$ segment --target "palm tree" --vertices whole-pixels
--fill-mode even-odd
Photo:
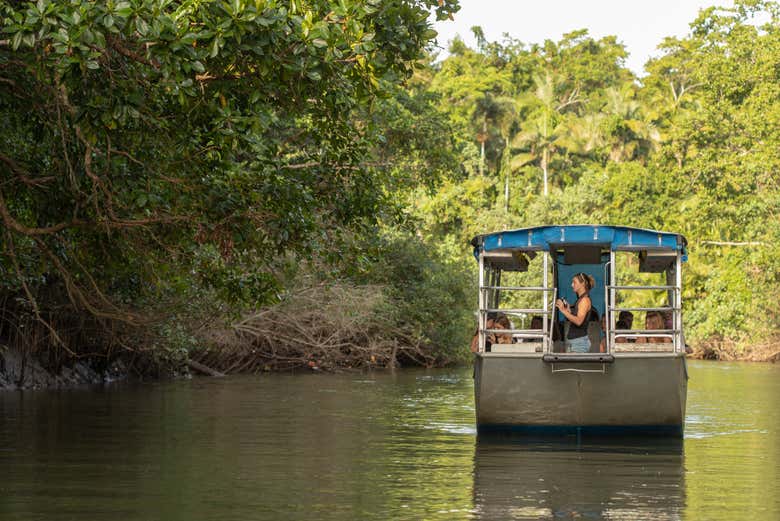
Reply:
[[[641,111],[641,104],[634,99],[634,87],[629,83],[620,88],[610,88],[606,91],[608,102],[604,109],[606,115],[605,138],[609,147],[609,159],[614,162],[621,162],[633,159],[639,154],[646,154],[656,146],[660,139],[660,134],[653,124],[645,120]]]
[[[602,113],[588,113],[580,117],[570,117],[565,120],[565,129],[558,141],[561,147],[572,153],[583,155],[590,155],[603,149],[605,143],[602,129],[604,117]]]
[[[522,100],[522,104],[529,108],[533,116],[522,124],[523,130],[516,135],[512,143],[513,146],[524,151],[513,157],[511,164],[512,168],[518,168],[526,164],[537,161],[543,173],[543,191],[545,198],[548,194],[549,165],[553,156],[563,141],[565,127],[563,115],[566,110],[582,102],[578,89],[574,89],[565,96],[559,97],[557,92],[561,83],[557,81],[549,71],[542,75],[534,76],[535,90]]]
[[[516,115],[515,102],[512,98],[501,96],[494,96],[491,92],[486,92],[483,96],[477,99],[472,119],[473,122],[478,129],[477,134],[477,140],[480,144],[481,149],[480,160],[480,174],[484,176],[485,146],[490,137],[491,131],[497,130],[506,145],[508,139],[509,131]]]

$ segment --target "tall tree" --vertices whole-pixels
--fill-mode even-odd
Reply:
[[[561,82],[556,80],[551,73],[545,72],[534,77],[535,87],[533,94],[525,97],[523,103],[529,108],[530,116],[521,123],[521,130],[514,138],[513,145],[523,151],[515,155],[512,161],[512,167],[518,168],[530,162],[538,162],[543,174],[543,193],[546,198],[549,192],[548,186],[549,168],[550,162],[559,147],[564,127],[562,123],[564,112],[582,102],[578,89],[574,88],[567,92],[560,93]]]
[[[384,194],[384,171],[374,168],[371,154],[379,133],[366,114],[379,94],[408,77],[434,35],[429,19],[431,8],[441,20],[458,9],[454,0],[436,0],[252,1],[141,0],[108,2],[0,1],[0,174],[3,178],[0,195],[2,290],[22,297],[36,317],[44,316],[37,295],[42,291],[67,297],[77,310],[110,320],[129,317],[116,302],[131,302],[160,285],[182,289],[196,282],[221,289],[225,298],[245,297],[254,304],[273,295],[270,265],[282,252],[310,250],[321,229],[372,221],[388,198]]]

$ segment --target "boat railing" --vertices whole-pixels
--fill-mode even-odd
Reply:
[[[527,338],[542,339],[546,338],[545,332],[541,329],[494,329],[484,329],[485,333],[491,334],[506,335],[511,334],[513,338]]]
[[[607,334],[609,341],[608,353],[613,351],[618,339],[631,340],[637,345],[645,343],[651,338],[669,339],[667,343],[673,346],[671,350],[676,353],[684,350],[684,341],[682,336],[681,319],[681,285],[639,285],[635,286],[611,284],[606,286],[605,291],[608,299],[615,301],[616,291],[622,290],[657,291],[665,291],[670,292],[670,304],[663,306],[608,306]],[[613,329],[614,320],[619,313],[624,312],[658,312],[664,314],[670,313],[672,318],[672,329]],[[622,345],[620,351],[631,351],[627,346]]]
[[[673,339],[677,330],[671,329],[660,329],[656,330],[614,330],[615,336],[617,338],[635,338],[656,337],[660,337]]]
[[[675,286],[671,285],[659,285],[637,286],[626,286],[612,285],[608,285],[606,289],[625,290],[679,290],[679,288]]]
[[[550,315],[552,310],[547,310],[540,308],[489,308],[482,311],[490,313],[518,314],[527,314],[531,313],[536,314],[545,314]]]
[[[499,335],[511,335],[513,344],[519,341],[539,342],[546,345],[544,351],[552,351],[548,344],[551,343],[550,335],[552,318],[554,311],[554,299],[556,288],[544,286],[523,286],[501,285],[499,281],[494,279],[487,284],[480,284],[479,288],[481,297],[480,302],[485,304],[479,308],[480,318],[480,327],[478,331],[480,335],[479,350],[482,352],[486,335],[494,334]],[[502,308],[496,305],[498,299],[491,299],[490,295],[500,291],[517,292],[537,292],[542,294],[545,307],[530,308]],[[499,314],[521,317],[529,315],[537,315],[543,318],[543,327],[539,329],[499,329],[486,327],[488,314]]]
[[[489,286],[480,286],[480,290],[501,290],[524,291],[530,291],[551,292],[555,290],[555,288],[549,287],[541,287],[519,286]]]
[[[632,312],[637,311],[662,311],[676,311],[681,308],[665,306],[667,307],[610,307],[610,310],[619,312],[622,311],[628,311]]]

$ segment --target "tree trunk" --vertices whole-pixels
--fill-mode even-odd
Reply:
[[[487,126],[486,121],[483,120],[483,138],[481,142],[481,146],[480,169],[480,176],[484,175],[485,151],[485,143],[487,139]]]
[[[504,155],[501,157],[504,159],[502,162],[505,172],[505,213],[508,214],[509,189],[510,173],[510,168],[507,164],[507,160],[509,156],[509,138],[506,136],[505,141]]]

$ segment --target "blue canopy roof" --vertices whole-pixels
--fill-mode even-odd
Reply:
[[[476,236],[471,241],[476,257],[482,251],[504,250],[527,251],[545,251],[563,248],[569,245],[599,245],[606,249],[617,251],[635,251],[644,250],[667,251],[678,251],[682,253],[683,260],[687,260],[687,240],[680,234],[637,228],[622,226],[588,225],[549,225],[490,233]]]

